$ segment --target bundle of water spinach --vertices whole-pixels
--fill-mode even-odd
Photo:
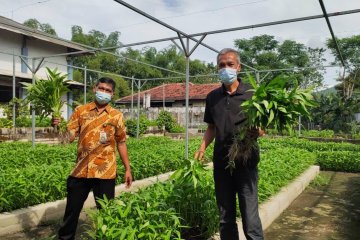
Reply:
[[[235,167],[237,162],[243,165],[247,165],[251,159],[253,152],[258,150],[257,135],[253,133],[260,129],[264,129],[271,127],[278,131],[287,131],[291,132],[293,127],[298,121],[299,116],[310,118],[309,107],[317,106],[311,93],[312,89],[300,89],[296,80],[291,86],[287,86],[289,81],[285,75],[280,75],[268,82],[263,84],[258,84],[250,74],[248,76],[249,81],[253,88],[247,91],[253,91],[253,97],[241,104],[242,110],[246,117],[245,122],[240,125],[234,138],[228,154],[229,162],[227,167],[232,171]]]

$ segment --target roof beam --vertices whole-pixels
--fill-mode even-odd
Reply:
[[[202,43],[198,40],[196,38],[192,37],[184,32],[164,22],[160,20],[133,6],[121,0],[113,0],[124,6],[145,17],[150,19],[155,22],[175,32],[178,34],[180,39],[181,39],[180,35],[181,35],[197,43],[200,42],[201,45],[209,49],[218,53],[219,51],[211,47],[206,44]],[[205,35],[207,34],[202,34],[202,36]]]
[[[277,21],[269,22],[258,24],[243,26],[232,28],[217,30],[205,32],[191,34],[187,35],[191,37],[203,36],[204,34],[209,35],[229,32],[236,31],[251,29],[264,27],[284,24],[296,22],[312,20],[319,19],[324,17],[324,15],[320,14],[322,15],[315,15],[304,17],[288,19]],[[102,50],[109,50],[113,49],[129,47],[141,45],[152,43],[156,43],[161,42],[175,40],[180,39],[177,37],[168,37],[170,38],[165,38],[133,43],[127,44],[123,44],[116,46],[112,47],[102,48]],[[351,10],[331,13],[326,14],[328,17],[332,17],[353,14],[360,13],[360,9],[355,9]],[[202,45],[204,44],[203,42]]]
[[[288,19],[277,21],[263,23],[232,28],[217,30],[199,33],[188,35],[191,37],[201,36],[204,34],[208,34],[208,35],[235,31],[258,28],[262,27],[278,25],[296,22],[305,21],[323,18],[325,16],[323,15],[313,15],[311,16]],[[328,17],[331,17],[345,15],[351,14],[360,13],[360,9],[355,9],[353,10],[344,11],[340,12],[336,12],[327,14]]]
[[[327,12],[325,6],[323,2],[323,0],[319,0],[320,5],[322,10],[328,26],[330,32],[333,40],[334,41],[336,50],[339,56],[341,62],[344,68],[346,67],[344,59],[342,55],[336,38],[331,25]]]

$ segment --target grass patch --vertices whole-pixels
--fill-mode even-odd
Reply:
[[[325,186],[329,184],[331,179],[330,180],[330,176],[325,174],[321,172],[320,173],[320,174],[316,176],[314,180],[310,183],[309,187],[314,188],[322,186]]]

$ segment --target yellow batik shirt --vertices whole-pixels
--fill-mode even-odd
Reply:
[[[123,120],[123,114],[119,111],[107,105],[104,111],[100,113],[97,108],[95,102],[83,105],[76,108],[68,123],[67,128],[72,138],[79,137],[78,141],[77,156],[77,163],[70,176],[80,178],[114,179],[116,176],[116,143],[124,142],[126,138],[125,126]]]

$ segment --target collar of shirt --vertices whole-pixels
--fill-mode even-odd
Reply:
[[[239,78],[236,80],[240,83],[239,84],[234,94],[232,95],[240,95],[244,94],[246,90],[245,87],[240,78]],[[229,94],[229,93],[226,88],[224,84],[222,84],[222,90],[223,94]]]
[[[90,105],[90,110],[98,109],[97,108],[97,106],[95,102],[91,102]],[[110,113],[111,107],[108,103],[105,108],[105,111],[108,113]]]

